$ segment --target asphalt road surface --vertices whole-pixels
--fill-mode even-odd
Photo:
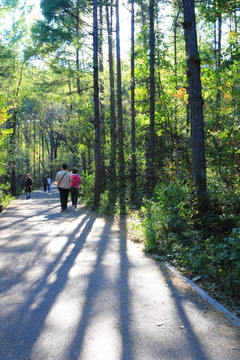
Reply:
[[[82,206],[74,209],[69,205],[67,212],[61,213],[57,189],[53,186],[51,194],[46,194],[41,190],[34,191],[29,201],[23,196],[12,202],[0,218],[0,359],[29,360],[197,360],[240,360],[240,328],[226,318],[197,294],[180,278],[164,265],[146,256],[138,245],[126,240],[127,227],[124,219],[116,221],[99,216]]]

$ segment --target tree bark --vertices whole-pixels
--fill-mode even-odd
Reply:
[[[101,183],[101,167],[100,150],[101,152],[100,143],[100,128],[99,105],[99,93],[98,62],[98,11],[97,13],[98,7],[98,1],[94,0],[93,3],[93,59],[94,81],[94,114],[95,118],[94,122],[95,132],[95,178],[94,201],[94,207],[98,209],[100,199]]]
[[[205,194],[206,196],[206,166],[205,155],[204,132],[203,105],[203,101],[201,88],[200,69],[200,60],[197,45],[197,39],[196,26],[195,13],[194,0],[183,0],[184,20],[183,27],[184,25],[185,42],[186,46],[187,68],[189,91],[189,100],[191,115],[191,135],[192,151],[193,175],[194,185],[196,186],[196,190],[198,202],[198,207],[200,212],[204,211],[206,203]]]
[[[155,56],[154,47],[155,43],[154,24],[154,0],[150,0],[149,8],[150,22],[149,45],[150,43],[150,115],[149,138],[149,150],[148,173],[148,186],[150,194],[151,195],[153,191],[155,182],[155,173],[154,169],[155,163]]]
[[[111,121],[110,125],[111,127],[110,131],[111,135],[111,142],[110,165],[110,178],[111,186],[115,189],[116,181],[116,117],[115,94],[114,72],[113,67],[113,42],[112,31],[113,5],[111,0],[111,8],[110,6],[111,16],[109,13],[109,7],[107,4],[106,9],[107,26],[108,32],[108,48],[109,70],[110,92],[110,97],[111,117]]]
[[[33,177],[35,183],[36,181],[36,119],[34,115],[33,120]]]
[[[105,148],[106,144],[105,123],[105,116],[104,95],[104,84],[103,79],[104,73],[103,52],[103,5],[102,1],[100,1],[99,10],[100,23],[99,42],[99,69],[100,79],[99,83],[100,87],[99,92],[100,90],[100,120],[101,152],[101,173],[102,187],[102,191],[104,191],[106,181],[105,180]]]
[[[119,187],[120,205],[120,209],[121,213],[125,213],[126,209],[125,200],[125,172],[124,151],[123,141],[124,137],[123,119],[122,104],[122,89],[121,70],[121,66],[120,43],[120,37],[119,14],[119,4],[118,0],[116,0],[116,44],[117,66],[117,90],[118,112],[118,125],[119,157]]]
[[[142,26],[144,27],[146,24],[146,20],[145,16],[144,7],[143,0],[140,0],[141,15]]]
[[[45,158],[44,154],[45,150],[44,145],[44,140],[43,129],[41,132],[42,149],[42,159],[43,167],[42,165],[43,169],[42,167],[43,174],[44,176],[45,170]]]
[[[134,54],[135,48],[135,43],[134,24],[135,26],[134,19],[134,14],[135,16],[134,7],[134,0],[131,0],[131,156],[132,160],[131,169],[131,201],[133,204],[136,200],[136,190],[137,186],[136,179],[136,173],[137,169],[136,160],[136,144],[135,123],[135,58]]]
[[[220,113],[219,108],[220,110],[221,94],[220,88],[221,86],[221,71],[220,67],[221,67],[222,45],[221,46],[222,38],[222,16],[221,11],[218,16],[218,39],[217,58],[217,88],[218,88],[216,100],[217,110],[218,118],[218,122],[220,122]]]
[[[76,22],[76,33],[77,37],[76,54],[76,61],[77,79],[77,92],[79,96],[81,92],[80,85],[80,79],[79,72],[80,68],[79,63],[79,43],[78,45],[79,37],[79,26],[80,20],[79,15],[80,17],[80,11],[79,7],[80,7],[79,1],[77,1]]]

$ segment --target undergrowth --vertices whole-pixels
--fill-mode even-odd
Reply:
[[[9,191],[10,187],[10,184],[0,184],[0,204],[1,206],[2,204],[4,209],[11,201],[14,197],[10,195]]]
[[[182,185],[178,181],[166,186],[158,185],[155,190],[155,196],[150,200],[146,200],[139,211],[135,211],[130,222],[130,232],[135,235],[135,240],[143,241],[147,252],[153,252],[159,255],[159,259],[168,261],[178,268],[191,279],[197,279],[225,296],[231,298],[240,308],[240,243],[239,194],[236,188],[221,187],[214,182],[209,184],[208,197],[208,207],[204,216],[200,217],[196,209],[196,201],[191,190],[187,185]]]

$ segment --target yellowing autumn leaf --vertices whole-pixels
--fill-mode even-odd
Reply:
[[[175,93],[175,97],[179,97],[178,98],[184,99],[184,98],[186,94],[186,89],[182,87]]]

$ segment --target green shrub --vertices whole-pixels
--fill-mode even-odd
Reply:
[[[8,184],[0,184],[0,204],[5,205],[6,205],[10,202],[12,198],[10,194],[10,184],[6,183]]]
[[[187,230],[192,217],[188,200],[187,189],[176,182],[166,187],[158,185],[155,190],[154,201],[147,200],[141,208],[140,212],[142,220],[142,224],[145,240],[146,250],[158,248],[161,251],[167,251],[173,241],[169,239],[171,233],[171,238],[175,238],[172,234],[177,234],[176,238],[184,238],[184,234]]]
[[[176,182],[167,186],[158,185],[155,190],[155,195],[153,199],[144,201],[139,213],[140,222],[137,226],[141,228],[142,239],[145,245],[145,250],[158,253],[161,259],[165,259],[189,273],[193,276],[200,275],[202,280],[212,284],[216,287],[222,290],[225,294],[236,298],[240,298],[240,223],[239,216],[235,213],[238,208],[239,196],[238,192],[227,189],[223,186],[224,196],[220,185],[218,186],[213,182],[209,184],[208,203],[207,211],[204,216],[200,217],[196,210],[196,202],[191,189],[187,185]],[[230,194],[231,196],[231,206],[225,197]]]
[[[114,192],[110,190],[106,190],[105,192],[101,194],[99,208],[99,212],[106,215],[112,215],[116,213],[117,211],[118,205],[116,202],[116,191]]]
[[[85,173],[82,177],[82,182],[79,188],[79,194],[84,203],[88,206],[92,206],[94,202],[94,183],[95,179],[93,174],[91,174]]]

